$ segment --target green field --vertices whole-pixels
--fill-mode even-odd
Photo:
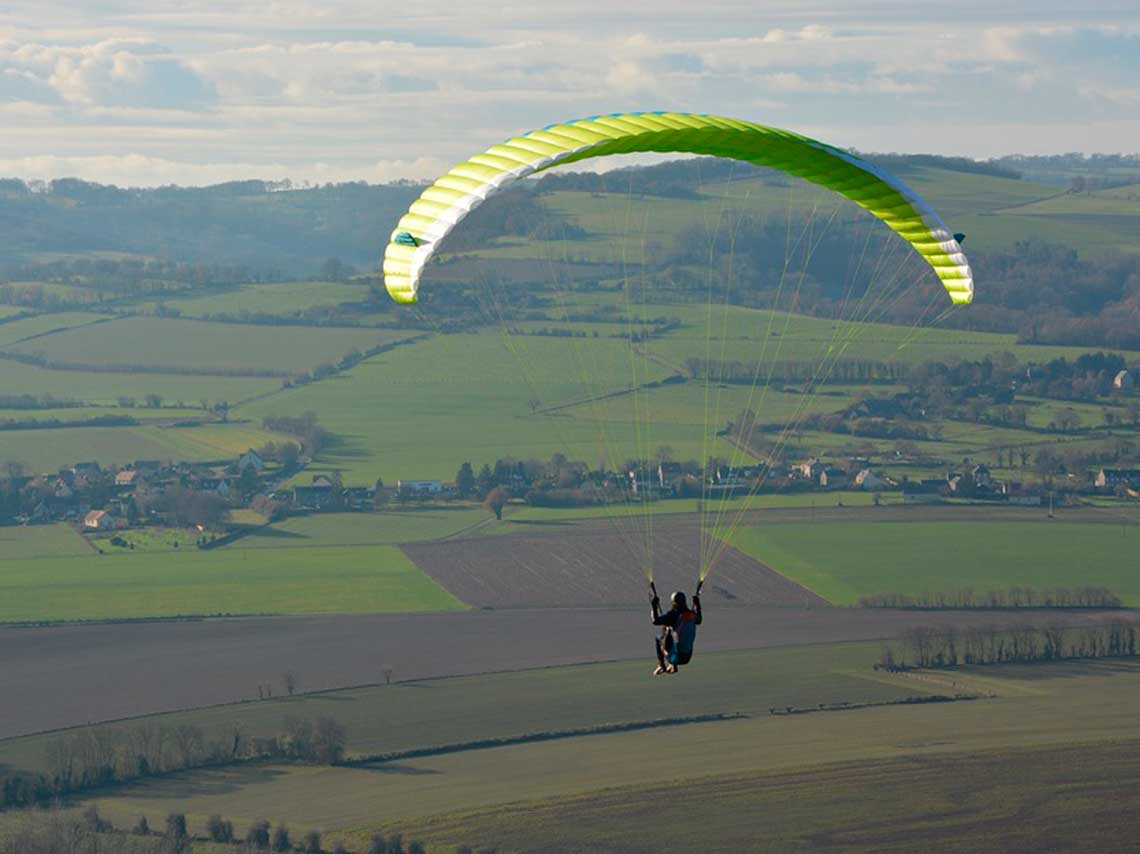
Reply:
[[[1040,589],[1092,585],[1108,587],[1130,606],[1140,605],[1140,579],[1133,569],[1140,532],[1132,520],[1122,528],[1119,519],[1105,512],[1100,524],[1047,519],[1044,511],[1026,511],[1026,521],[987,521],[987,512],[981,508],[966,521],[877,521],[809,523],[783,521],[769,525],[741,526],[727,535],[731,544],[836,604],[854,605],[860,596],[882,593],[916,594],[970,588],[978,592],[1026,585]]]
[[[57,364],[111,368],[141,365],[152,371],[168,368],[174,371],[189,368],[202,371],[267,371],[282,374],[311,370],[321,363],[334,362],[352,349],[362,350],[406,336],[396,333],[371,329],[291,327],[286,331],[276,327],[135,316],[41,337],[13,347],[13,351],[31,355],[40,355]]]
[[[0,527],[0,561],[36,558],[50,558],[74,556],[93,556],[93,551],[82,536],[75,531],[71,526],[62,524],[14,527],[10,526]]]
[[[120,396],[134,397],[139,403],[149,393],[162,395],[167,404],[180,402],[191,407],[204,400],[214,403],[221,401],[237,402],[280,389],[281,379],[269,377],[244,377],[166,374],[132,374],[124,372],[99,372],[48,369],[0,359],[0,386],[6,394],[52,395],[59,398],[114,405]],[[125,414],[133,414],[134,410],[127,410]]]
[[[578,401],[585,395],[626,388],[631,382],[627,345],[603,338],[589,343],[589,354],[579,354],[565,339],[525,338],[513,354],[498,334],[440,336],[384,353],[334,378],[280,393],[238,409],[239,416],[258,420],[265,415],[317,411],[322,425],[337,434],[337,442],[319,454],[316,468],[341,468],[347,481],[369,483],[382,476],[387,484],[399,479],[452,479],[461,462],[492,463],[501,456],[549,458],[558,451],[595,466],[602,456],[612,465],[636,455],[640,445],[633,422],[605,427],[593,418],[562,413],[532,414],[528,403],[532,398],[547,406]],[[691,424],[673,423],[664,412],[654,423],[653,443],[671,446],[680,459],[702,457],[702,433]],[[667,377],[668,370],[659,368],[654,378]]]
[[[93,324],[100,325],[99,321],[107,319],[107,316],[89,313],[66,312],[62,313],[43,314],[6,323],[0,325],[0,348],[6,349],[26,339],[38,340],[38,336],[46,336],[58,330],[65,330]]]
[[[671,447],[675,459],[701,459],[710,454],[731,457],[731,448],[711,435],[743,408],[752,408],[764,422],[841,409],[865,390],[857,386],[825,387],[824,392],[807,396],[743,386],[706,389],[698,384],[668,385],[606,399],[601,397],[637,384],[661,380],[682,365],[685,358],[705,355],[704,335],[687,318],[685,327],[651,345],[655,360],[631,353],[625,343],[611,339],[565,339],[487,334],[440,336],[382,355],[330,380],[272,395],[238,410],[246,418],[314,411],[339,440],[317,458],[318,467],[343,469],[352,480],[451,478],[461,461],[490,462],[501,456],[547,458],[556,451],[594,464],[603,458],[612,463],[652,455],[660,445]],[[830,321],[734,308],[728,313],[727,328],[741,337],[712,341],[712,354],[734,358],[805,359],[825,353],[835,331]],[[1081,352],[1073,348],[1015,348],[1011,336],[931,330],[919,333],[922,343],[903,346],[909,334],[899,327],[868,326],[844,356],[848,358],[955,358],[1017,349],[1022,357],[1049,358]],[[1038,435],[971,424],[960,429],[968,440],[949,444],[942,452],[960,457],[978,449],[1040,441]],[[769,321],[785,331],[766,351],[749,333]],[[684,318],[698,309],[656,305],[654,311],[678,311]],[[825,441],[851,443],[851,437],[827,436]],[[874,386],[873,393],[889,393],[893,387]],[[541,404],[537,413],[531,413],[531,401]]]
[[[653,305],[646,308],[649,316],[677,316],[687,325],[651,343],[650,351],[680,365],[688,357],[705,358],[707,345],[713,359],[721,358],[768,363],[786,360],[809,360],[828,365],[838,358],[852,360],[861,359],[916,364],[929,360],[948,361],[983,358],[1009,351],[1022,361],[1046,362],[1059,357],[1072,358],[1097,348],[1031,345],[1018,345],[1014,334],[974,332],[928,326],[916,328],[871,322],[855,323],[850,319],[833,320],[734,306],[715,306],[710,317],[704,306]],[[706,342],[706,333],[712,331],[712,342]]]
[[[161,303],[169,309],[177,309],[184,317],[201,317],[212,314],[239,314],[244,312],[282,316],[292,316],[318,306],[333,306],[347,302],[360,302],[369,298],[369,287],[362,284],[311,281],[251,284],[229,290],[166,300]],[[152,310],[158,303],[147,303],[139,308]]]
[[[381,513],[326,513],[308,516],[296,516],[256,531],[225,548],[232,549],[310,547],[389,544],[432,540],[452,535],[490,519],[488,512],[476,506],[464,503],[445,507],[401,510],[391,509]]]
[[[288,437],[266,431],[249,424],[220,424],[212,423],[193,427],[174,428],[143,424],[123,427],[66,427],[51,429],[7,430],[0,433],[0,462],[14,461],[22,463],[29,472],[50,472],[66,465],[85,460],[96,460],[103,466],[120,465],[139,459],[157,459],[163,461],[204,461],[227,460],[251,448],[261,447],[270,441],[290,441]]]
[[[114,551],[70,557],[0,557],[0,621],[111,619],[199,614],[364,613],[447,610],[464,607],[417,568],[396,547],[384,545],[280,549],[180,550],[176,553]]]
[[[173,421],[202,419],[208,414],[200,408],[190,408],[170,407],[152,408],[139,405],[132,408],[126,408],[114,406],[89,406],[85,405],[48,409],[0,409],[0,423],[7,421],[32,422],[46,422],[50,421],[67,422],[83,421],[108,416],[127,416],[138,421]]]

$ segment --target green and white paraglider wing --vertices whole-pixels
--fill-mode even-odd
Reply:
[[[428,188],[401,219],[388,242],[383,265],[385,286],[397,303],[414,303],[424,266],[448,234],[483,201],[518,180],[555,166],[607,155],[650,152],[699,154],[735,159],[779,170],[836,192],[860,205],[905,239],[931,265],[955,304],[969,304],[974,294],[971,269],[958,240],[926,202],[900,180],[852,154],[798,134],[737,119],[707,115],[661,112],[607,115],[553,125],[510,140],[459,164]]]

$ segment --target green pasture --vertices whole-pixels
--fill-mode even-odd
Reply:
[[[854,605],[860,596],[881,593],[917,594],[968,588],[978,591],[1023,586],[1038,588],[1070,588],[1088,585],[1108,587],[1132,607],[1140,603],[1140,580],[1133,569],[1140,529],[1105,512],[1099,523],[1049,520],[1043,510],[1026,511],[1025,521],[989,521],[982,507],[969,520],[928,522],[904,521],[850,523],[829,520],[825,523],[784,522],[741,526],[727,534],[728,542],[833,603]]]
[[[744,410],[753,410],[759,423],[786,423],[811,415],[839,411],[861,396],[899,391],[898,387],[829,386],[814,394],[804,394],[762,386],[708,384],[698,381],[691,381],[565,408],[560,412],[617,427],[640,423],[644,425],[643,445],[649,446],[649,453],[642,456],[651,456],[655,448],[653,435],[660,421],[667,421],[670,426],[684,424],[699,428],[711,436]]]
[[[45,337],[50,334],[62,334],[62,331],[94,324],[102,326],[99,322],[108,316],[81,312],[62,312],[60,313],[42,314],[6,323],[0,324],[0,348],[7,349],[26,339],[40,340],[37,336]]]
[[[146,424],[120,427],[66,427],[46,429],[7,430],[0,432],[0,462],[20,462],[30,472],[49,472],[79,461],[94,460],[105,466],[120,465],[139,459],[158,459],[164,461],[203,461],[228,460],[251,448],[259,448],[268,442],[292,441],[288,437],[263,430],[258,425],[210,423],[191,427],[166,427]]]
[[[200,408],[174,407],[151,408],[140,405],[128,408],[94,405],[96,406],[76,406],[47,409],[8,409],[0,408],[0,423],[8,421],[31,422],[72,422],[83,421],[110,416],[127,416],[139,421],[169,421],[192,420],[205,418],[208,414]]]
[[[455,609],[463,606],[418,569],[396,547],[384,545],[281,549],[182,550],[167,552],[117,550],[71,557],[18,558],[0,561],[0,621],[113,619],[223,613],[262,614],[374,613]]]
[[[79,557],[93,556],[93,550],[79,533],[69,525],[61,524],[21,526],[8,526],[0,527],[0,573],[4,573],[5,561],[34,558]]]
[[[240,287],[161,301],[168,308],[178,310],[183,316],[196,318],[212,314],[239,314],[243,312],[283,316],[293,316],[318,306],[332,306],[347,302],[358,302],[368,299],[370,291],[367,285],[348,283],[310,281],[304,282],[262,283],[244,285]],[[140,307],[152,311],[158,304],[153,302]]]
[[[452,535],[491,518],[487,511],[468,502],[451,506],[399,509],[389,509],[379,513],[326,513],[292,517],[256,531],[223,548],[228,550],[302,548],[389,544],[433,540]]]
[[[352,349],[362,350],[405,336],[401,333],[368,329],[301,327],[280,328],[261,325],[246,325],[139,316],[133,316],[39,338],[11,348],[19,353],[41,355],[55,363],[108,368],[142,365],[153,371],[163,365],[175,370],[190,368],[203,371],[259,370],[289,373],[311,370],[321,363],[334,362]]]
[[[524,505],[511,505],[506,512],[503,525],[509,528],[514,523],[556,520],[574,520],[612,517],[616,519],[639,518],[645,515],[693,514],[702,506],[706,512],[706,524],[710,530],[716,525],[724,526],[735,525],[738,514],[757,510],[826,507],[865,507],[873,505],[873,494],[865,492],[836,491],[826,492],[771,493],[701,500],[696,498],[664,499],[645,504],[621,504],[567,508],[549,508]],[[881,500],[883,504],[902,503],[898,493],[886,493]]]
[[[321,424],[337,436],[317,457],[315,469],[341,469],[347,482],[370,482],[381,476],[389,485],[399,479],[452,479],[461,463],[468,460],[477,466],[505,457],[546,459],[558,452],[596,466],[603,458],[609,466],[622,462],[642,446],[633,423],[606,425],[590,417],[562,410],[532,413],[531,400],[546,408],[581,402],[587,395],[600,395],[630,387],[629,344],[601,338],[582,348],[569,339],[527,337],[505,340],[499,334],[461,334],[440,336],[379,355],[334,378],[280,393],[238,409],[239,416],[258,420],[268,414],[318,413]],[[700,458],[705,447],[701,430],[690,424],[672,422],[667,412],[656,418],[651,437],[655,445],[670,445],[679,459]],[[655,368],[647,380],[668,377],[667,368]]]
[[[686,325],[650,343],[650,351],[680,366],[689,357],[768,363],[783,361],[811,361],[825,367],[839,360],[869,360],[915,364],[930,360],[952,362],[963,359],[981,359],[1008,351],[1022,361],[1046,362],[1061,357],[1072,359],[1098,348],[1017,344],[1014,334],[974,332],[931,326],[910,327],[854,320],[854,315],[837,320],[734,306],[714,305],[711,311],[705,306],[656,304],[643,309],[651,316],[661,315],[679,317]]]
[[[73,304],[93,304],[100,301],[101,293],[91,288],[75,285],[53,282],[24,281],[4,282],[5,287],[10,288],[15,293],[21,295],[29,293],[42,293],[45,297],[58,299]]]
[[[22,313],[25,309],[19,306],[0,304],[0,320],[17,315]]]
[[[6,394],[52,395],[59,398],[114,405],[120,396],[134,397],[141,404],[146,394],[161,394],[167,404],[179,403],[192,407],[205,400],[211,403],[226,401],[233,403],[271,392],[281,387],[281,380],[277,378],[138,373],[101,371],[57,370],[37,367],[0,358],[0,386]],[[133,414],[136,410],[127,410],[127,414]]]

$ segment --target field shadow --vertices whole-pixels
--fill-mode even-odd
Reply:
[[[350,460],[369,458],[370,453],[363,445],[363,437],[356,434],[332,434],[325,439],[318,455],[321,462],[343,459]]]
[[[122,790],[125,794],[151,799],[182,800],[195,797],[231,795],[248,786],[270,783],[287,774],[288,770],[267,766],[249,766],[215,769],[197,769],[166,776],[159,779],[143,779]]]
[[[988,675],[1000,678],[1004,677],[1024,681],[1044,681],[1099,676],[1111,677],[1120,676],[1140,676],[1140,664],[1123,660],[1108,660],[1103,659],[1049,662],[1009,663],[991,667],[971,668],[969,672],[979,675]]]
[[[270,540],[308,540],[313,538],[308,535],[274,528],[269,526],[261,527],[251,527],[248,532],[244,533],[242,539],[245,541],[259,540],[263,539]]]
[[[418,767],[398,762],[380,762],[357,766],[359,769],[381,774],[386,774],[408,776],[425,776],[442,774],[437,770]]]

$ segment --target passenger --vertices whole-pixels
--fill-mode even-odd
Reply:
[[[696,627],[702,623],[701,605],[699,591],[693,596],[693,610],[688,607],[685,594],[679,591],[671,595],[671,609],[664,614],[660,613],[660,601],[654,588],[651,601],[653,625],[662,627],[661,637],[655,638],[656,655],[658,663],[654,675],[670,674],[676,673],[679,666],[689,663],[692,656],[696,633]]]

